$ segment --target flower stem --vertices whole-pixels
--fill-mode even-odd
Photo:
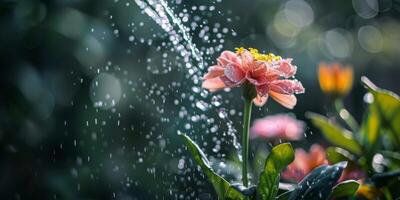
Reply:
[[[243,122],[243,126],[242,145],[242,177],[243,185],[246,187],[250,186],[249,185],[248,176],[247,172],[248,172],[247,166],[248,164],[249,144],[249,131],[251,115],[252,105],[252,99],[244,98],[244,107]]]
[[[384,195],[387,200],[393,200],[393,198],[388,188],[386,187],[385,187],[381,190],[383,190]]]

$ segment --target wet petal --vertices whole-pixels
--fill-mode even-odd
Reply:
[[[283,59],[278,62],[278,66],[277,68],[280,72],[283,77],[288,78],[294,76],[296,74],[297,68],[296,66],[291,64],[292,60],[293,59],[289,58],[287,59]]]
[[[271,83],[270,88],[273,91],[278,93],[285,94],[289,95],[294,94],[304,93],[304,88],[300,82],[296,80],[276,80]]]
[[[262,96],[258,95],[253,99],[253,103],[257,106],[261,107],[262,106],[266,103],[268,99],[268,95]]]
[[[281,76],[281,72],[272,65],[274,64],[268,63],[266,65],[266,69],[267,69],[264,75],[265,76],[270,80],[272,81],[273,80],[278,80],[280,77]]]
[[[263,96],[267,95],[269,91],[269,85],[267,84],[263,84],[265,85],[256,86],[256,90],[258,95]]]
[[[211,91],[212,92],[216,91],[225,87],[226,87],[225,83],[218,77],[210,79],[208,79],[204,80],[202,84],[202,87]]]
[[[225,76],[231,81],[235,83],[237,83],[242,82],[245,77],[245,74],[241,68],[235,65],[229,64],[228,64],[224,71]]]
[[[251,69],[253,64],[254,64],[254,58],[253,56],[249,51],[245,50],[240,54],[241,58],[241,63],[242,61],[241,65],[242,69],[247,72],[247,71]]]
[[[220,76],[224,74],[224,70],[225,68],[221,66],[217,65],[215,65],[210,67],[209,68],[208,73],[204,75],[203,79],[209,79],[214,78]]]
[[[246,75],[246,79],[250,81],[249,82],[256,86],[264,85],[265,84],[271,80],[271,78],[267,72],[267,65],[263,62],[256,62],[258,63],[254,63],[253,69],[247,72]]]
[[[258,77],[265,76],[265,75],[267,72],[267,64],[264,62],[255,62],[254,67],[251,71],[251,76],[254,77]]]
[[[247,73],[246,75],[246,79],[252,84],[256,86],[259,86],[267,84],[269,81],[268,77],[264,76],[259,77],[255,78],[254,78],[249,74],[251,73]]]
[[[231,51],[223,51],[220,56],[217,60],[219,65],[224,66],[228,65],[229,64],[233,64],[239,66],[240,66],[241,62],[240,57],[235,53]]]
[[[269,95],[276,101],[285,107],[291,109],[293,109],[297,102],[297,100],[295,96],[293,95],[289,95],[278,93],[273,91],[269,91]]]
[[[243,81],[238,82],[234,82],[228,78],[224,75],[219,78],[224,82],[224,84],[228,87],[234,87],[239,85],[243,83],[245,79],[241,80]]]

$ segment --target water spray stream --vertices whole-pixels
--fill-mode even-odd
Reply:
[[[202,76],[203,70],[205,65],[203,57],[201,52],[193,41],[188,28],[184,25],[182,21],[173,11],[168,5],[166,1],[162,0],[135,0],[135,2],[143,11],[146,14],[154,20],[169,36],[169,38],[177,52],[181,52],[181,54],[184,58],[185,61],[190,61],[192,57],[196,62],[195,68],[191,68],[197,76],[197,79],[192,77],[192,81],[196,84],[198,84],[198,77]],[[226,117],[221,118],[227,123],[228,128],[227,135],[233,138],[233,145],[236,149],[240,150],[240,144],[237,139],[236,134],[237,132],[233,126],[233,122]],[[208,95],[202,95],[203,98],[207,97]],[[199,106],[200,101],[195,104]],[[205,109],[198,108],[203,111]],[[205,94],[209,92],[204,91]],[[239,157],[240,160],[240,154]]]
[[[176,49],[182,52],[183,51],[185,52],[184,57],[187,58],[191,55],[198,63],[198,68],[203,69],[204,67],[204,62],[202,57],[200,51],[193,42],[191,37],[189,34],[188,27],[184,26],[180,18],[175,15],[173,11],[164,0],[147,1],[147,2],[140,0],[134,0],[138,6],[170,35],[170,39],[173,44],[176,45]],[[187,48],[180,43],[185,42],[187,46]],[[174,27],[178,27],[178,31],[175,30]]]

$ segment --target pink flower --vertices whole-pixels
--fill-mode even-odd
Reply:
[[[292,59],[283,59],[279,56],[276,56],[272,54],[261,54],[255,49],[249,49],[239,48],[236,53],[231,51],[224,51],[217,60],[217,64],[209,67],[209,71],[203,78],[204,81],[201,87],[208,89],[213,92],[226,87],[230,88],[239,86],[246,82],[248,82],[255,86],[257,92],[257,96],[253,101],[256,105],[261,106],[265,104],[269,96],[282,105],[290,109],[291,109],[296,105],[297,100],[294,94],[304,93],[304,89],[302,85],[299,81],[287,78],[294,77],[297,67],[291,64]]]
[[[253,138],[258,137],[269,139],[274,138],[292,140],[297,140],[301,138],[303,134],[304,130],[304,123],[288,115],[282,114],[272,116],[268,116],[264,118],[256,120],[253,125],[250,131]]]
[[[292,180],[299,182],[309,173],[314,169],[319,166],[321,165],[328,164],[325,151],[322,147],[316,144],[315,144],[311,146],[309,153],[306,152],[302,149],[296,149],[295,154],[295,159],[287,168],[282,174],[283,179]]]

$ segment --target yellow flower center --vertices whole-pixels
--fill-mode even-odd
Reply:
[[[243,47],[238,47],[240,48],[235,48],[237,54],[239,54],[243,53],[243,51],[247,50],[251,53],[255,60],[262,61],[272,62],[273,61],[278,61],[282,59],[282,57],[280,56],[275,55],[272,53],[264,54],[259,52],[258,49],[253,48],[249,48],[247,49]]]

